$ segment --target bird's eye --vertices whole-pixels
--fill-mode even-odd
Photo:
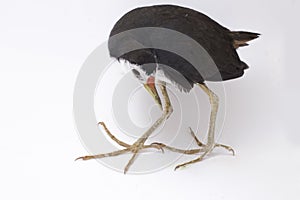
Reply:
[[[134,69],[132,69],[132,71],[135,77],[141,81],[143,81],[143,78],[138,70]]]
[[[135,76],[140,76],[140,71],[139,73],[136,69],[132,69],[132,73],[133,72]]]

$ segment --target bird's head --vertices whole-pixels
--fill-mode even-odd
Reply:
[[[136,78],[142,83],[144,87],[148,92],[154,99],[156,103],[160,106],[160,107],[162,111],[162,104],[158,93],[156,88],[155,81],[155,76],[153,75],[147,75],[144,71],[139,68],[135,69],[132,69],[132,71]]]

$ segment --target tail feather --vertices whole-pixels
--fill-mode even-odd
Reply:
[[[232,36],[233,42],[233,46],[237,49],[238,47],[247,46],[248,44],[247,42],[254,39],[258,38],[260,34],[259,33],[255,33],[242,31],[233,31],[231,32],[230,33],[231,38]]]

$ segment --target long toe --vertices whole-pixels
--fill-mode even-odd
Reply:
[[[232,152],[233,155],[235,155],[234,149],[229,146],[221,144],[214,144],[212,145],[205,145],[205,146],[202,150],[203,154],[200,157],[190,161],[184,163],[176,166],[174,170],[176,170],[180,168],[182,168],[188,165],[202,161],[205,157],[206,156],[210,154],[213,150],[216,147],[220,147],[224,148],[229,151]]]

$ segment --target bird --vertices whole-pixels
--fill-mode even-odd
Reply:
[[[148,148],[155,148],[160,150],[167,149],[176,152],[187,154],[203,153],[195,159],[178,165],[174,168],[177,169],[201,161],[204,157],[208,155],[217,147],[222,147],[230,151],[234,154],[234,150],[230,146],[216,143],[215,138],[215,123],[217,115],[219,103],[219,98],[206,84],[207,81],[218,82],[235,79],[243,76],[245,70],[249,68],[247,64],[240,59],[237,50],[240,47],[249,46],[248,42],[259,37],[259,33],[244,31],[232,31],[212,19],[206,15],[193,9],[175,5],[168,4],[164,5],[155,5],[135,8],[124,15],[116,22],[111,31],[109,36],[108,47],[110,56],[118,60],[122,60],[131,64],[133,74],[141,83],[157,104],[162,109],[162,114],[144,134],[132,144],[128,144],[116,138],[109,130],[104,122],[99,122],[113,141],[125,148],[113,152],[95,155],[82,156],[76,159],[87,160],[115,156],[130,152],[132,156],[123,170],[126,174],[130,167],[134,162],[141,151]],[[158,142],[149,144],[145,144],[150,135],[163,123],[169,118],[173,111],[172,103],[171,103],[166,86],[169,82],[181,91],[186,93],[190,92],[193,87],[197,86],[203,90],[208,97],[211,107],[208,133],[206,143],[200,142],[191,128],[190,130],[192,135],[200,148],[186,150],[173,147]],[[158,90],[162,91],[160,97]]]

